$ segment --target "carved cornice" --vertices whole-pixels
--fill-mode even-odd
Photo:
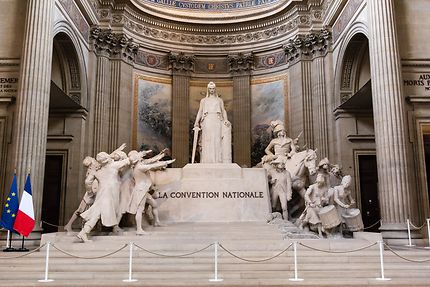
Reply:
[[[229,66],[230,73],[237,74],[249,73],[253,68],[254,66],[254,55],[251,53],[246,54],[242,53],[239,53],[235,55],[229,55],[227,58]]]
[[[101,22],[106,23],[115,30],[124,29],[129,33],[133,33],[133,37],[144,45],[151,42],[151,50],[159,46],[163,51],[175,49],[173,45],[189,46],[205,48],[214,45],[219,47],[226,46],[248,46],[271,41],[275,39],[286,38],[302,29],[312,29],[312,27],[322,27],[322,1],[305,0],[301,1],[292,1],[282,10],[268,17],[254,17],[240,21],[232,25],[222,21],[222,15],[216,24],[210,22],[198,24],[188,22],[188,18],[174,20],[165,18],[140,10],[134,1],[120,0],[122,1],[101,1],[99,6],[98,13]]]
[[[293,39],[289,40],[287,44],[284,47],[285,52],[287,60],[290,64],[292,64],[303,59],[311,60],[316,57],[325,55],[329,48],[331,44],[331,32],[325,28],[318,32],[313,32],[309,34],[305,35],[298,35]]]
[[[172,52],[169,55],[169,59],[170,67],[174,73],[183,73],[187,74],[195,71],[194,70],[195,59],[194,55],[188,55],[182,52],[178,53]]]
[[[134,61],[136,55],[138,50],[138,46],[134,43],[132,38],[129,37],[122,33],[113,33],[111,29],[102,29],[96,26],[91,28],[90,35],[90,41],[96,54],[114,59],[123,59],[127,61]]]

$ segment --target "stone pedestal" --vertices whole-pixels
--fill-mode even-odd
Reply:
[[[265,221],[271,211],[266,171],[262,169],[252,168],[241,168],[236,164],[188,164],[182,169],[176,168],[154,173],[154,181],[159,187],[160,193],[159,206],[159,214],[161,222],[227,222],[250,221]]]

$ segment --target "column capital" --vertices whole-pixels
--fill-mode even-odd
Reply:
[[[122,59],[129,62],[133,62],[137,53],[138,49],[138,45],[134,43],[133,39],[129,37],[122,33],[113,33],[111,29],[103,29],[97,26],[92,26],[90,33],[90,43],[92,44],[93,48],[97,55],[115,59]]]
[[[195,56],[193,55],[186,54],[182,52],[177,53],[175,52],[170,52],[169,56],[168,57],[170,65],[170,69],[175,73],[182,74],[188,74],[195,71],[194,70],[195,60]]]
[[[253,69],[254,65],[254,55],[251,53],[237,53],[239,54],[229,55],[227,57],[228,63],[229,65],[229,69],[230,73],[235,74],[248,74]]]
[[[332,33],[326,28],[316,32],[312,32],[304,35],[302,34],[297,35],[294,39],[290,39],[283,47],[286,55],[287,60],[291,65],[301,60],[311,60],[319,56],[324,56],[329,49],[331,45]]]

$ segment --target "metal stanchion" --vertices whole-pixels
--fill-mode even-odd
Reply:
[[[50,242],[47,243],[46,252],[45,269],[45,275],[44,279],[41,279],[37,281],[39,282],[51,282],[55,280],[51,279],[48,279],[49,260],[50,244]]]
[[[430,247],[430,220],[428,217],[426,220],[427,224],[428,236],[429,246],[428,246],[424,248],[429,249]]]
[[[411,220],[407,219],[407,223],[408,235],[408,244],[405,246],[411,247],[416,245],[412,245],[411,236],[411,232],[410,221]]]
[[[133,248],[133,244],[131,241],[129,244],[129,274],[128,279],[121,280],[124,282],[134,282],[138,281],[137,279],[133,279],[132,276],[132,264]]]
[[[298,278],[297,257],[297,242],[295,242],[293,243],[294,257],[294,278],[289,278],[290,281],[302,281],[305,279],[301,278]]]
[[[220,278],[218,278],[218,242],[215,242],[214,245],[214,278],[208,280],[211,282],[220,282],[224,280]]]
[[[384,244],[383,241],[379,241],[380,257],[381,276],[380,278],[376,278],[376,280],[387,281],[391,280],[391,278],[386,278],[384,272],[383,252],[384,251],[383,244]]]

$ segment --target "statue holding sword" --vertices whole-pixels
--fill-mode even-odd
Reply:
[[[194,132],[192,158],[192,163],[194,163],[197,146],[199,142],[199,132],[200,134],[200,143],[201,147],[200,154],[200,163],[231,163],[231,125],[228,120],[226,110],[225,111],[223,100],[217,95],[215,83],[210,82],[207,87],[206,97],[201,100],[195,123],[193,128]]]

